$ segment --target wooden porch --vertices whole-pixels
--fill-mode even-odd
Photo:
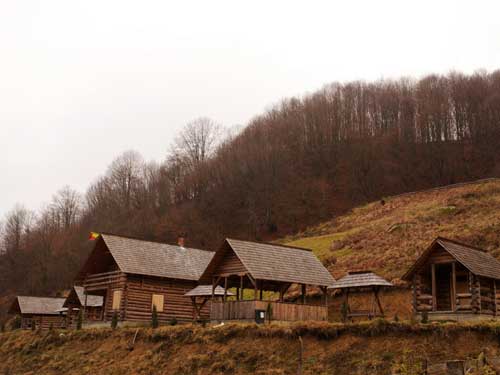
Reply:
[[[256,311],[266,311],[266,320],[287,322],[294,321],[327,321],[327,306],[288,303],[276,301],[252,300],[228,301],[217,301],[213,300],[211,304],[210,318],[214,321],[227,321],[231,320],[250,321],[255,321],[256,317]]]

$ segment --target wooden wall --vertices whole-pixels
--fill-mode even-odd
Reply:
[[[61,315],[36,315],[26,314],[21,316],[21,328],[26,329],[31,329],[31,324],[35,323],[35,329],[47,330],[51,328],[56,329],[66,328],[65,317]]]
[[[150,322],[152,314],[152,298],[153,294],[158,294],[163,295],[164,299],[163,311],[158,313],[158,319],[160,323],[167,323],[175,318],[179,322],[191,322],[193,318],[193,306],[190,298],[183,295],[195,287],[198,282],[192,281],[153,278],[128,275],[123,300],[124,320],[128,321],[143,322]],[[201,319],[209,319],[209,308],[210,302],[207,302],[201,311]]]
[[[237,256],[231,248],[228,248],[225,252],[223,258],[213,274],[214,276],[225,275],[232,275],[243,274],[247,272],[245,267]]]

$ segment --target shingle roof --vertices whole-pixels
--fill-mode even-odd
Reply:
[[[490,254],[482,250],[439,237],[436,241],[455,258],[459,262],[468,269],[475,275],[487,277],[496,279],[500,279],[500,262]]]
[[[390,287],[393,286],[390,282],[372,272],[368,271],[359,271],[357,272],[350,272],[345,276],[341,278],[332,284],[329,288],[330,289],[359,288],[363,287],[380,286]]]
[[[91,307],[101,307],[103,304],[103,296],[94,295],[88,294],[87,297],[87,302],[86,306]],[[80,286],[74,286],[74,290],[79,300],[81,305],[84,306],[85,304],[85,299],[84,288]]]
[[[109,234],[100,234],[121,271],[126,273],[162,277],[185,280],[198,280],[214,255],[214,252],[207,251],[154,242],[147,241],[125,237]]]
[[[183,295],[186,296],[195,297],[198,296],[211,296],[212,294],[212,285],[199,285],[193,289]],[[224,290],[221,286],[217,286],[215,290],[215,295],[218,296],[223,296],[224,294]],[[234,293],[227,291],[226,295],[229,296],[234,296]]]
[[[432,244],[417,260],[407,273],[402,278],[408,281],[413,274],[427,258],[434,248],[437,243],[439,245],[444,249],[460,263],[471,272],[476,275],[500,280],[500,262],[490,254],[480,249],[464,244],[444,238],[438,237]]]
[[[329,272],[318,259],[311,250],[281,245],[264,243],[260,243],[231,239],[226,239],[227,242],[241,261],[253,278],[263,280],[272,280],[284,282],[299,283],[320,286],[329,286],[335,281]]]
[[[13,304],[18,304],[20,313],[23,314],[57,315],[58,314],[58,310],[62,309],[65,299],[65,298],[36,297],[29,296],[18,296]]]

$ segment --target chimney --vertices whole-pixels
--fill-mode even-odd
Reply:
[[[185,234],[179,234],[177,241],[178,245],[178,246],[183,247],[184,247],[185,243]]]

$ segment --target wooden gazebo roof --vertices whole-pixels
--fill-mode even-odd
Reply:
[[[184,294],[184,296],[195,297],[208,297],[212,296],[212,285],[199,285],[193,289],[188,292]],[[224,290],[225,289],[220,286],[216,286],[214,293],[215,296],[223,296],[224,294]],[[234,293],[230,292],[231,291],[226,291],[226,295],[229,296],[234,296]]]
[[[254,242],[232,239],[226,239],[224,245],[220,247],[203,274],[202,279],[211,279],[209,277],[218,264],[222,262],[225,252],[226,244],[231,248],[244,266],[249,274],[255,279],[288,283],[306,284],[316,286],[329,286],[335,281],[333,277],[314,254],[311,250],[307,249],[276,244]]]
[[[416,261],[403,277],[404,280],[410,280],[414,273],[424,264],[428,257],[438,245],[446,251],[462,265],[475,275],[500,280],[500,262],[490,254],[484,250],[468,245],[457,242],[446,238],[439,237],[433,241],[433,242]]]
[[[328,289],[341,289],[354,288],[377,287],[392,287],[393,284],[381,277],[370,271],[351,271],[345,276],[334,282]]]
[[[39,297],[27,296],[18,296],[14,301],[9,311],[11,313],[29,314],[42,315],[58,315],[60,309],[62,309],[65,299],[66,298]]]

